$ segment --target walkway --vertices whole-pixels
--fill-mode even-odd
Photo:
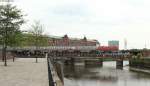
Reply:
[[[46,58],[39,58],[38,61],[40,62],[36,63],[35,62],[35,58],[17,58],[15,62],[9,61],[8,62],[8,66],[6,67],[3,66],[3,62],[0,62],[0,85],[3,86],[48,86],[48,76],[47,63]]]

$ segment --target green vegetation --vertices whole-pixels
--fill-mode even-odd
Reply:
[[[6,55],[8,48],[23,47],[28,46],[32,46],[36,47],[36,50],[40,49],[39,48],[43,46],[47,46],[48,45],[48,41],[49,37],[43,34],[44,31],[43,26],[39,21],[36,21],[33,25],[32,23],[31,27],[29,31],[25,31],[28,33],[24,33],[24,32],[20,30],[20,26],[25,23],[24,18],[23,20],[24,15],[22,15],[22,13],[20,9],[19,9],[15,6],[13,6],[9,4],[5,5],[0,5],[0,48],[2,45],[2,59],[4,62],[4,66],[7,66],[7,59]],[[36,61],[37,63],[37,59],[36,57]]]
[[[115,61],[115,59],[111,58],[103,58],[103,61]]]
[[[1,41],[0,42],[3,48],[2,51],[3,51],[3,55],[4,65],[7,66],[7,60],[6,55],[7,47],[10,46],[12,47],[20,43],[17,42],[21,42],[18,40],[21,38],[18,38],[21,32],[20,29],[20,27],[24,22],[23,16],[21,10],[16,8],[16,7],[9,4],[6,5],[1,5],[0,8],[0,37]]]
[[[150,69],[150,58],[143,58],[141,59],[137,58],[133,58],[131,59],[130,60],[130,66],[132,67],[145,68],[146,68]]]
[[[42,23],[41,25],[39,21],[34,21],[36,22],[32,25],[31,26],[31,30],[30,28],[29,34],[28,43],[29,43],[34,46],[35,46],[36,50],[39,50],[41,46],[45,46],[48,45],[48,40],[45,36],[44,38],[44,32],[43,34],[44,30]],[[38,62],[37,57],[37,51],[36,54],[36,64]],[[30,43],[31,42],[33,43]]]

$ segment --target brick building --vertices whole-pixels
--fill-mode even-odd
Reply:
[[[53,39],[53,37],[49,39],[49,46],[94,46],[99,45],[99,42],[96,40],[89,40],[85,37],[82,39],[73,38],[69,38],[68,35],[64,35],[63,37],[58,37],[60,38],[56,37],[58,38],[54,37]]]

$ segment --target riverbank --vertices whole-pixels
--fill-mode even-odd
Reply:
[[[130,70],[140,72],[146,73],[150,74],[150,58],[146,57],[148,58],[141,57],[143,58],[133,58],[129,60],[129,62]]]
[[[148,69],[144,69],[132,67],[128,68],[132,71],[145,73],[150,74],[150,70]]]
[[[116,61],[116,58],[103,58],[104,63],[105,62],[110,61]],[[128,59],[124,59],[124,61],[128,61]]]
[[[115,59],[111,58],[103,58],[103,61],[115,61]]]

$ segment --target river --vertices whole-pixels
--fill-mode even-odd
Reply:
[[[64,82],[64,86],[150,86],[150,75],[142,73],[136,72],[131,71],[129,70],[128,61],[124,61],[124,66],[123,70],[119,69],[116,69],[116,62],[114,61],[110,62],[105,62],[103,63],[103,67],[93,67],[77,66],[74,67],[70,66],[64,66],[64,75],[65,77]]]

